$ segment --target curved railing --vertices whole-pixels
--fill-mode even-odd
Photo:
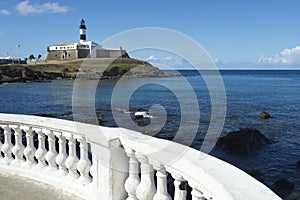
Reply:
[[[244,200],[257,199],[272,200],[280,198],[265,186],[242,171],[227,163],[213,157],[190,148],[170,141],[155,138],[121,128],[110,128],[57,119],[22,115],[0,114],[0,146],[1,150],[0,161],[0,169],[8,172],[46,183],[78,196],[84,199],[126,199],[130,200],[139,199],[144,200],[157,199],[195,199],[199,200],[210,199],[237,199]]]

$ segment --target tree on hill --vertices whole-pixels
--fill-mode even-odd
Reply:
[[[40,59],[42,56],[40,53],[37,58],[37,61],[40,61]]]
[[[35,59],[36,59],[34,55],[32,53],[29,57],[30,62]]]

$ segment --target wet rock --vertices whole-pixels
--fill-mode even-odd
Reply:
[[[300,168],[300,161],[299,159],[296,163],[296,167],[299,168]]]
[[[264,119],[268,119],[272,116],[268,113],[266,112],[261,112],[259,115],[260,118]]]
[[[254,152],[256,150],[260,148],[266,144],[270,144],[274,142],[273,141],[264,136],[261,132],[256,129],[244,128],[239,129],[241,130],[229,132],[226,136],[222,137],[220,137],[217,143],[217,147],[220,147],[226,151],[230,153],[243,154]]]
[[[277,179],[274,183],[275,188],[281,190],[289,190],[294,188],[294,184],[287,180],[288,179],[280,178],[282,179]]]
[[[149,112],[148,114],[146,111],[137,111],[139,112],[135,112],[134,117],[135,115],[135,119],[150,118]]]
[[[143,109],[137,108],[132,107],[128,109],[129,112],[133,112],[142,111],[142,110]]]
[[[257,179],[261,177],[262,175],[262,173],[258,170],[253,170],[248,173],[248,174],[252,176],[253,178]]]

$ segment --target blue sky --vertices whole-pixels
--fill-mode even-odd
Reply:
[[[254,0],[250,1],[230,0],[202,0],[180,1],[159,0],[145,1],[136,0],[124,1],[119,1],[41,0],[0,0],[0,17],[1,21],[0,36],[0,56],[8,55],[26,57],[32,53],[46,55],[46,47],[52,44],[79,41],[79,32],[78,28],[80,19],[85,18],[87,25],[87,38],[99,43],[114,34],[134,28],[147,27],[160,27],[172,29],[183,33],[194,39],[205,48],[220,68],[254,68],[267,69],[271,68],[300,69],[300,1],[294,0]],[[161,62],[179,67],[185,63],[180,63],[174,55],[167,55],[149,51],[131,55],[136,57],[154,62]],[[20,44],[20,49],[16,46]]]

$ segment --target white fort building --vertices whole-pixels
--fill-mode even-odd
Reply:
[[[79,42],[65,43],[61,44],[57,44],[50,46],[47,47],[48,54],[47,55],[46,60],[66,60],[84,58],[120,58],[118,57],[125,58],[129,58],[129,56],[126,51],[126,50],[121,49],[123,48],[121,47],[117,49],[108,49],[102,48],[102,46],[92,41],[87,41],[86,38],[86,29],[85,21],[82,19],[80,22],[80,40]]]

